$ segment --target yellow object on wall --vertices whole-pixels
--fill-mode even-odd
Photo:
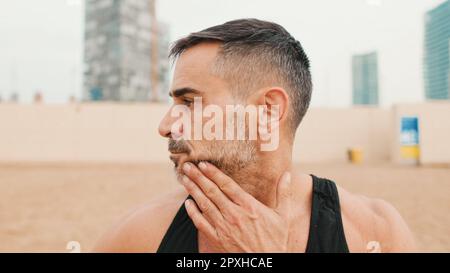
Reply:
[[[362,149],[356,148],[352,148],[348,150],[349,154],[349,159],[351,163],[358,164],[363,162],[363,153]]]
[[[415,146],[401,146],[401,157],[407,159],[419,159],[420,154],[420,150],[418,145],[413,145]]]

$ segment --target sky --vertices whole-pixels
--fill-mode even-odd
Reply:
[[[301,43],[310,59],[314,86],[312,101],[312,106],[335,107],[345,107],[351,104],[351,56],[377,50],[379,57],[380,104],[385,107],[398,103],[420,102],[424,99],[422,68],[424,15],[426,11],[440,4],[445,0],[247,0],[158,0],[157,5],[157,17],[170,25],[170,37],[172,41],[189,33],[231,20],[241,18],[255,18],[273,21],[282,25]],[[82,91],[84,4],[83,0],[0,0],[0,97],[4,100],[9,98],[13,89],[19,93],[20,102],[30,103],[35,92],[43,92],[45,103],[65,103],[71,95],[80,98]]]

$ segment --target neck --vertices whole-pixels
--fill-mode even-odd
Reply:
[[[273,208],[276,206],[277,198],[277,189],[279,180],[285,171],[290,171],[292,162],[291,149],[288,147],[284,149],[280,148],[273,152],[264,152],[258,156],[256,161],[241,169],[231,175],[232,177],[243,189],[254,197],[259,201],[269,207]]]

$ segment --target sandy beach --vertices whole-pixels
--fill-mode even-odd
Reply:
[[[150,200],[159,194],[177,187],[170,163],[146,164],[88,164],[64,163],[58,164],[0,164],[0,252],[68,252],[66,246],[69,241],[78,241],[81,245],[81,251],[88,251],[94,244],[98,237],[122,215],[131,209]],[[382,164],[357,166],[345,164],[302,164],[297,167],[306,172],[333,179],[341,186],[353,192],[384,199],[390,202],[398,209],[412,229],[422,251],[431,252],[450,252],[450,168],[394,166]]]

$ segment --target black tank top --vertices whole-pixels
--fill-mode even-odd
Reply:
[[[327,179],[317,177],[312,174],[313,182],[313,189],[311,218],[307,245],[306,250],[307,253],[345,253],[349,252],[345,237],[341,216],[338,192],[335,183]],[[197,229],[188,215],[183,203],[173,220],[160,244],[157,253],[198,253],[198,246]],[[188,198],[192,199],[190,195]]]

